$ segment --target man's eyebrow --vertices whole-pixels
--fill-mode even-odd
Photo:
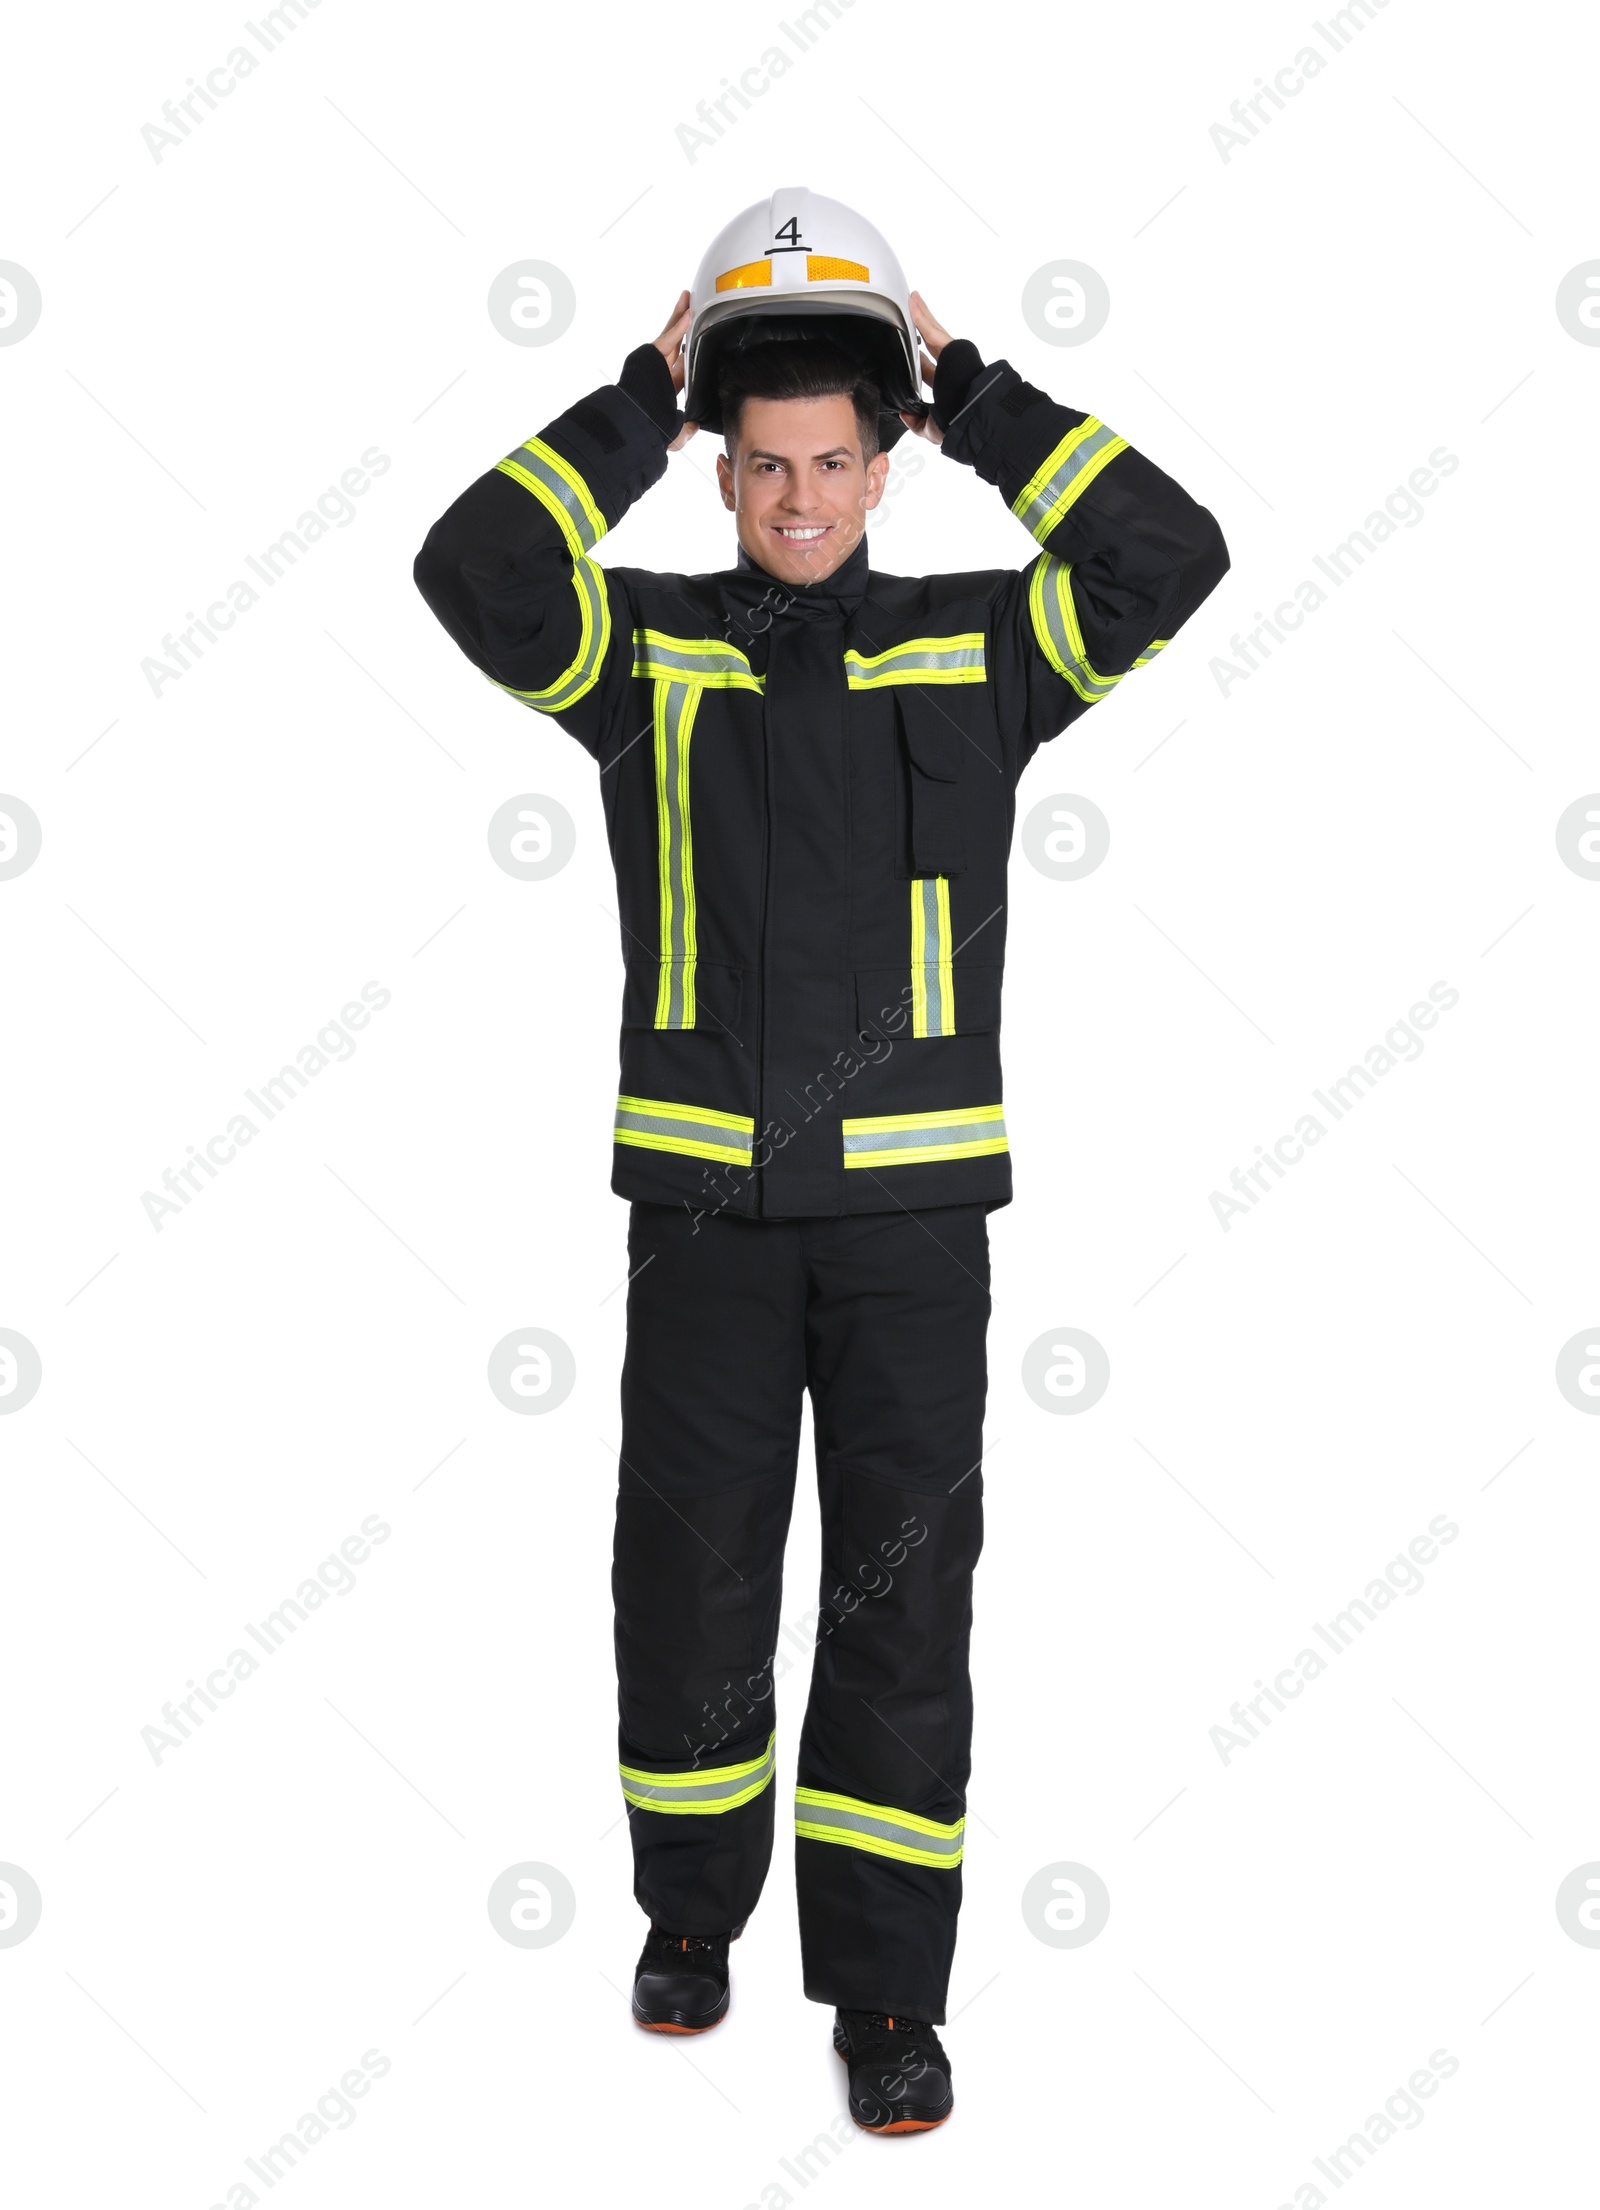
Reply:
[[[770,459],[786,463],[790,456],[759,448],[750,448],[746,457],[753,459]],[[823,452],[812,455],[812,459],[817,460],[839,457],[850,457],[853,448],[845,445],[838,445]]]

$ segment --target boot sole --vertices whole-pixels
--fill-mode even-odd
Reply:
[[[671,2021],[658,2021],[642,2017],[636,2009],[632,2013],[635,2024],[643,2030],[650,2032],[695,2035],[713,2030],[726,2019],[729,2005],[725,2005],[715,2016],[700,2024],[690,2024]]]

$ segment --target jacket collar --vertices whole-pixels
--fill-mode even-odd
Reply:
[[[769,587],[777,595],[776,606],[786,613],[798,613],[803,618],[835,619],[855,613],[866,596],[870,581],[867,537],[863,535],[848,557],[832,574],[818,582],[802,586],[787,584],[772,576],[739,546],[736,571],[763,592]]]

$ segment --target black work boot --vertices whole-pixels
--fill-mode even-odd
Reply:
[[[641,2027],[660,2032],[698,2033],[719,2024],[729,2007],[729,1943],[743,1931],[743,1924],[729,1932],[714,1936],[676,1935],[652,1924],[636,1967],[632,1999],[632,2014]]]
[[[834,2047],[848,2067],[850,2116],[864,2129],[887,2135],[927,2130],[945,2122],[954,2107],[949,2061],[931,2024],[895,2014],[839,2009],[835,2013]]]

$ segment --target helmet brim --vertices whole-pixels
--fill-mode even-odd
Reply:
[[[887,449],[904,433],[901,411],[925,414],[929,407],[921,392],[913,355],[900,316],[890,303],[858,294],[785,297],[782,306],[731,299],[724,310],[708,309],[689,354],[683,403],[684,415],[716,434],[723,430],[717,389],[720,367],[729,352],[783,339],[826,338],[857,359],[878,386],[883,401],[879,445]]]

